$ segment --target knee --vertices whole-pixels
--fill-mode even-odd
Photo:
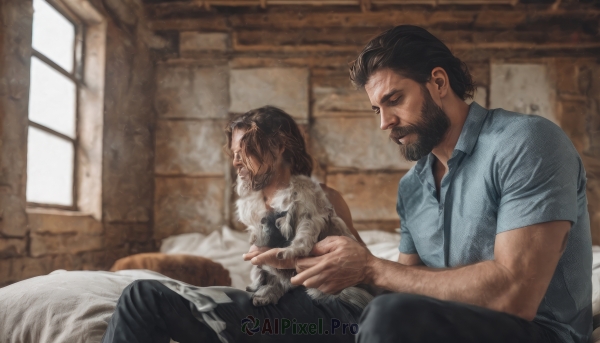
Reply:
[[[387,318],[393,318],[395,321],[399,319],[406,319],[408,320],[416,314],[429,308],[430,300],[434,300],[427,297],[417,295],[400,293],[396,293],[394,294],[386,294],[374,298],[365,309],[361,320],[364,320],[372,318],[379,322]]]
[[[155,293],[158,287],[163,285],[158,281],[154,280],[135,280],[124,289],[121,296],[122,300],[128,302],[134,299],[142,299],[150,297]]]
[[[156,284],[160,284],[160,282],[156,280],[148,280],[143,279],[139,280],[135,280],[127,287],[135,291],[140,292],[147,292],[147,291],[156,289]]]
[[[434,312],[435,300],[427,297],[417,295],[397,293],[382,295],[374,298],[364,310],[359,323],[359,341],[370,342],[386,342],[391,340],[409,336],[414,329],[420,326],[427,314]]]

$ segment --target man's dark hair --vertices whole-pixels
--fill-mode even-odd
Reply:
[[[261,164],[266,164],[267,174],[274,169],[272,164],[275,159],[276,153],[280,148],[284,148],[282,159],[290,165],[292,175],[311,175],[313,164],[312,157],[308,154],[303,136],[297,124],[289,114],[278,108],[271,106],[265,106],[247,112],[235,118],[228,123],[225,130],[228,140],[226,148],[227,153],[231,147],[233,132],[238,129],[246,131],[240,142],[242,163],[249,169],[252,184],[259,183],[253,172],[260,166],[252,166],[248,156],[252,156]]]
[[[454,56],[446,45],[426,30],[417,26],[407,25],[399,25],[380,34],[368,43],[355,61],[350,65],[350,79],[356,87],[363,88],[373,73],[380,69],[388,68],[423,85],[430,80],[432,70],[437,67],[443,68],[448,75],[450,85],[455,94],[463,100],[473,97],[475,86],[466,64]]]

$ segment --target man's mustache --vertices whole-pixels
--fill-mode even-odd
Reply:
[[[413,133],[418,133],[419,131],[417,127],[412,125],[408,125],[408,126],[399,127],[395,127],[391,129],[389,136],[390,139],[394,142],[398,144],[398,140],[403,137]]]

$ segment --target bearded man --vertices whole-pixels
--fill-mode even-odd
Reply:
[[[405,159],[419,162],[399,181],[397,211],[401,220],[400,256],[397,263],[375,258],[362,246],[344,237],[329,237],[318,243],[313,252],[317,256],[295,263],[299,272],[291,282],[333,293],[356,283],[371,284],[393,292],[375,298],[363,312],[359,325],[358,342],[436,342],[485,343],[588,342],[592,327],[591,294],[591,238],[586,196],[586,177],[581,159],[565,133],[553,123],[541,117],[518,114],[499,109],[488,110],[475,103],[467,105],[464,100],[473,96],[474,84],[466,66],[438,39],[422,28],[411,26],[399,26],[381,34],[369,42],[350,69],[351,79],[357,87],[365,89],[375,112],[381,119],[381,130],[390,130],[390,139],[398,144]],[[255,264],[277,263],[269,251],[252,260]]]

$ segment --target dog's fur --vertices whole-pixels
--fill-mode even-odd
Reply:
[[[250,235],[250,243],[260,247],[283,248],[276,257],[283,259],[302,257],[307,257],[316,243],[329,235],[346,236],[356,239],[342,220],[336,214],[324,191],[318,183],[303,175],[292,175],[288,188],[277,190],[271,203],[272,212],[267,210],[263,197],[262,191],[252,191],[248,183],[238,179],[236,190],[239,196],[236,203],[239,220],[246,225]],[[294,287],[290,282],[290,278],[295,274],[295,270],[280,270],[266,266],[254,266],[251,273],[252,283],[246,290],[254,292],[253,301],[254,306],[262,306],[270,304],[276,304],[285,293]],[[331,296],[323,293],[316,289],[308,289],[307,293],[314,299],[321,300]]]

